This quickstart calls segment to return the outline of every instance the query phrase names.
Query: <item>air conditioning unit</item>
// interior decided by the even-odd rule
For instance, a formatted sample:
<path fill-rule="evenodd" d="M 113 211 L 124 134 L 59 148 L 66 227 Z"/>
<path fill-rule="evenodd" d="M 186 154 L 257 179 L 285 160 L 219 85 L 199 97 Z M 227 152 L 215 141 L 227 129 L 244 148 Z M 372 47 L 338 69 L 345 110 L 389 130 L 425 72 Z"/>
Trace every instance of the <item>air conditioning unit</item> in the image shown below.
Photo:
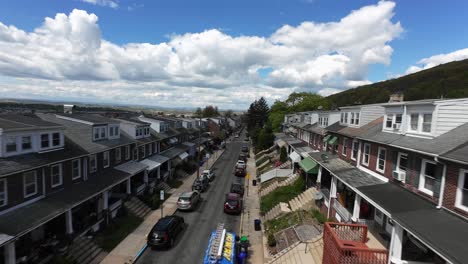
<path fill-rule="evenodd" d="M 393 178 L 399 181 L 400 181 L 404 182 L 406 178 L 406 172 L 404 171 L 400 171 L 397 170 L 393 171 Z"/>
<path fill-rule="evenodd" d="M 397 124 L 393 124 L 393 128 L 399 130 L 401 128 L 401 124 L 399 123 L 395 123 Z"/>

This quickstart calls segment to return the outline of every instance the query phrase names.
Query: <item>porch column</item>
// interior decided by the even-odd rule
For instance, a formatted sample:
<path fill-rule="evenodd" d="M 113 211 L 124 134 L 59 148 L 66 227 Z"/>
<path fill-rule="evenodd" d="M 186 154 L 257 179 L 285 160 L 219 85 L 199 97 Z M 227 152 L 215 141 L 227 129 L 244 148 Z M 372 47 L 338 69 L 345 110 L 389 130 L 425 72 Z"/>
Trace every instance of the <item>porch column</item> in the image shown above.
<path fill-rule="evenodd" d="M 320 185 L 321 181 L 322 171 L 322 166 L 318 165 L 319 167 L 318 173 L 317 176 L 316 184 L 319 185 Z"/>
<path fill-rule="evenodd" d="M 330 199 L 335 198 L 336 198 L 337 188 L 337 181 L 338 179 L 334 176 L 332 176 L 332 178 L 330 190 Z"/>
<path fill-rule="evenodd" d="M 148 183 L 148 170 L 145 169 L 144 171 L 143 180 L 146 186 Z"/>
<path fill-rule="evenodd" d="M 357 222 L 359 218 L 360 212 L 361 197 L 360 195 L 356 193 L 355 196 L 353 212 L 352 220 L 355 222 Z"/>
<path fill-rule="evenodd" d="M 103 210 L 107 210 L 108 208 L 109 195 L 109 191 L 107 190 L 102 193 L 103 205 Z"/>
<path fill-rule="evenodd" d="M 131 193 L 131 179 L 129 178 L 126 183 L 127 183 L 127 190 L 126 191 L 129 196 Z"/>
<path fill-rule="evenodd" d="M 392 235 L 391 237 L 389 255 L 390 253 L 389 262 L 390 263 L 400 263 L 401 261 L 402 252 L 403 236 L 403 229 L 400 225 L 395 222 L 393 224 Z"/>
<path fill-rule="evenodd" d="M 161 167 L 160 165 L 157 169 L 157 177 L 160 181 L 161 177 Z"/>
<path fill-rule="evenodd" d="M 73 229 L 73 221 L 72 210 L 70 209 L 65 212 L 66 224 L 66 234 L 73 234 L 74 230 Z"/>
<path fill-rule="evenodd" d="M 9 243 L 4 246 L 4 260 L 5 264 L 16 264 L 16 254 L 15 247 L 15 243 L 14 241 Z"/>

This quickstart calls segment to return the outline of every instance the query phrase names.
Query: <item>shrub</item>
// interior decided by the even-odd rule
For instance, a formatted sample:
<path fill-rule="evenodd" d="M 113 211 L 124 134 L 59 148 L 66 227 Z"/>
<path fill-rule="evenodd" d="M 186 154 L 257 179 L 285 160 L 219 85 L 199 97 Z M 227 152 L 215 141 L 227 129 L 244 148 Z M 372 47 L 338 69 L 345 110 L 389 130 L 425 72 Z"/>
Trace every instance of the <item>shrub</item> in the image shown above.
<path fill-rule="evenodd" d="M 267 240 L 268 246 L 272 247 L 276 246 L 277 241 L 276 240 L 273 234 L 269 234 Z"/>
<path fill-rule="evenodd" d="M 286 148 L 283 146 L 282 148 L 281 146 L 280 153 L 280 161 L 283 163 L 287 161 L 288 160 Z"/>
<path fill-rule="evenodd" d="M 319 223 L 324 224 L 327 220 L 326 216 L 320 212 L 320 211 L 316 209 L 312 209 L 311 214 Z"/>

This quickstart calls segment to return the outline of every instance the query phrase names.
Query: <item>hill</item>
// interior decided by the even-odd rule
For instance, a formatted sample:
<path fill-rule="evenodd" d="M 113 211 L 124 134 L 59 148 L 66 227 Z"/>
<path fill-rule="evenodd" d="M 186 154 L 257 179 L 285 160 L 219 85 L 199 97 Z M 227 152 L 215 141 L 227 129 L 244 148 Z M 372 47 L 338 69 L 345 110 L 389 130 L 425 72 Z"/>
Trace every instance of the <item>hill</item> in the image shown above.
<path fill-rule="evenodd" d="M 442 98 L 457 98 L 468 97 L 468 59 L 465 60 L 452 62 L 444 64 L 425 70 L 398 78 L 362 86 L 326 97 L 335 106 L 345 106 L 357 104 L 366 104 L 387 102 L 390 94 L 398 92 L 403 92 L 405 101 L 424 99 Z"/>

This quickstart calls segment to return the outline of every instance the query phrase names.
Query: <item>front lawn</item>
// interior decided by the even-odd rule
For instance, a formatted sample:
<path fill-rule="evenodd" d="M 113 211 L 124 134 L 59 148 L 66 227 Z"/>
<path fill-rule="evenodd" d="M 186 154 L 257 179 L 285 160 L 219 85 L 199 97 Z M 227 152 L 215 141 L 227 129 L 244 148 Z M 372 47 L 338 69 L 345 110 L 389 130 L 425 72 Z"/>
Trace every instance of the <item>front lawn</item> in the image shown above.
<path fill-rule="evenodd" d="M 290 185 L 280 187 L 265 196 L 261 197 L 260 204 L 260 209 L 262 214 L 266 213 L 275 206 L 281 202 L 287 202 L 297 196 L 301 193 L 305 191 L 305 180 L 301 175 L 295 182 Z"/>
<path fill-rule="evenodd" d="M 114 248 L 126 237 L 138 227 L 143 221 L 143 219 L 129 212 L 127 214 L 118 218 L 113 222 L 106 227 L 103 231 L 96 236 L 96 243 L 103 249 L 108 252 L 109 252 Z"/>

